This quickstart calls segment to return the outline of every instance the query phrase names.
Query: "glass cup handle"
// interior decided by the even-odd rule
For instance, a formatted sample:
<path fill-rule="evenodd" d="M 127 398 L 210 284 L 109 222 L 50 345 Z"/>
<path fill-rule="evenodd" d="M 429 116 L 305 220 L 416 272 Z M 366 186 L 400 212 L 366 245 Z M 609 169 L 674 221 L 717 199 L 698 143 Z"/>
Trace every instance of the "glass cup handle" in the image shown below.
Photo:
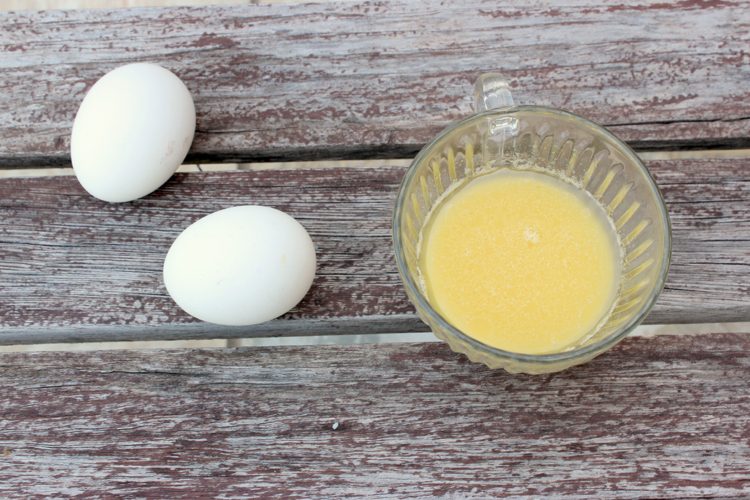
<path fill-rule="evenodd" d="M 499 114 L 488 117 L 485 122 L 486 128 L 481 136 L 480 143 L 483 166 L 491 168 L 504 165 L 506 142 L 517 135 L 519 130 L 519 120 L 515 116 Z M 510 91 L 509 84 L 499 74 L 489 73 L 480 76 L 476 81 L 474 90 L 475 112 L 480 113 L 491 110 L 498 110 L 513 106 L 514 102 Z"/>
<path fill-rule="evenodd" d="M 474 109 L 476 113 L 479 113 L 493 109 L 513 106 L 514 102 L 511 94 L 509 84 L 505 81 L 501 75 L 494 73 L 487 73 L 479 76 L 474 87 Z"/>

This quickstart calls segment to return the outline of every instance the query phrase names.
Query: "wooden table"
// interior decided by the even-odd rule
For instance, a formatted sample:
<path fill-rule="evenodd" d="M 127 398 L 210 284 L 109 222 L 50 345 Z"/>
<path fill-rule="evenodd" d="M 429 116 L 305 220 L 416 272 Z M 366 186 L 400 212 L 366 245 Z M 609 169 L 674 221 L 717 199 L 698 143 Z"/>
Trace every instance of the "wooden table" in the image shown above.
<path fill-rule="evenodd" d="M 317 163 L 256 165 L 246 170 L 179 174 L 151 196 L 129 204 L 106 204 L 88 196 L 65 168 L 57 175 L 0 177 L 0 344 L 125 340 L 190 339 L 424 331 L 400 285 L 390 245 L 390 216 L 398 184 L 409 162 L 385 160 L 410 157 L 446 125 L 471 113 L 471 83 L 482 71 L 505 73 L 518 101 L 564 108 L 606 125 L 640 151 L 681 151 L 681 159 L 646 161 L 668 202 L 674 233 L 673 263 L 667 285 L 647 323 L 686 323 L 750 321 L 750 158 L 718 151 L 750 146 L 750 2 L 584 2 L 551 6 L 472 0 L 451 3 L 402 1 L 16 13 L 0 14 L 0 168 L 69 167 L 69 131 L 76 109 L 88 88 L 109 69 L 133 61 L 155 61 L 180 75 L 194 95 L 199 129 L 187 161 L 220 163 L 325 160 Z M 750 497 L 750 335 L 720 333 L 634 337 L 587 365 L 549 376 L 515 376 L 474 365 L 437 343 L 346 346 L 0 354 L 0 497 L 100 495 L 162 497 L 204 496 L 355 497 L 728 497 Z M 162 259 L 175 236 L 189 223 L 219 208 L 250 203 L 273 205 L 300 219 L 318 244 L 319 272 L 309 296 L 286 317 L 251 328 L 229 328 L 199 323 L 171 302 L 161 280 Z M 714 150 L 699 158 L 691 150 Z"/>

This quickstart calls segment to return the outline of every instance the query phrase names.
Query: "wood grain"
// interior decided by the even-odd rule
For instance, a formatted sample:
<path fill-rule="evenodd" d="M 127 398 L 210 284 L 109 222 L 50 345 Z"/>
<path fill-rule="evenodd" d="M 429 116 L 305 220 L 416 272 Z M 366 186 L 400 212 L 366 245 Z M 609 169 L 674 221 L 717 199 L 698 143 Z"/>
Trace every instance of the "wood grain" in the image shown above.
<path fill-rule="evenodd" d="M 224 497 L 281 498 L 504 498 L 510 496 L 534 498 L 748 498 L 750 490 L 750 333 L 629 339 L 589 364 L 549 376 L 515 376 L 472 364 L 440 343 L 216 350 L 112 351 L 0 355 L 4 383 L 0 387 L 0 495 L 6 498 L 90 496 L 167 498 Z"/>
<path fill-rule="evenodd" d="M 472 83 L 481 72 L 495 71 L 507 75 L 518 103 L 558 106 L 606 125 L 633 145 L 645 149 L 749 147 L 750 138 L 750 2 L 734 0 L 708 1 L 703 0 L 618 2 L 508 2 L 500 6 L 494 1 L 380 0 L 291 5 L 283 4 L 214 7 L 0 13 L 0 166 L 68 165 L 69 134 L 73 117 L 86 91 L 107 71 L 131 61 L 150 61 L 165 65 L 184 80 L 196 99 L 198 129 L 188 161 L 228 161 L 394 157 L 410 156 L 447 124 L 470 114 Z"/>
<path fill-rule="evenodd" d="M 394 263 L 391 239 L 391 215 L 397 189 L 405 170 L 402 165 L 376 168 L 354 168 L 245 171 L 179 174 L 154 194 L 130 204 L 106 204 L 87 195 L 73 177 L 0 179 L 0 344 L 22 343 L 173 339 L 425 331 L 405 296 Z M 277 207 L 298 218 L 313 236 L 319 261 L 318 273 L 310 293 L 297 308 L 281 319 L 252 327 L 229 328 L 197 322 L 178 309 L 167 294 L 162 281 L 163 258 L 175 237 L 189 224 L 215 210 L 241 204 L 262 204 Z M 651 323 L 750 321 L 750 159 L 657 161 L 647 162 L 668 202 L 673 225 L 673 259 L 667 286 L 647 321 Z"/>

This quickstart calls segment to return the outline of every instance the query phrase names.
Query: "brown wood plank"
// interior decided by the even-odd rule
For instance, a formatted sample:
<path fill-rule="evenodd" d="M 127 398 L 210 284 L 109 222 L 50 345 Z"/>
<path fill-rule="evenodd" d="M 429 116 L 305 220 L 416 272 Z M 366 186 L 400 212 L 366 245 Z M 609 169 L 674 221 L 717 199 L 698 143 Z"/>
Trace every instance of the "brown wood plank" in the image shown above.
<path fill-rule="evenodd" d="M 750 2 L 737 0 L 664 2 L 656 0 L 618 3 L 592 0 L 554 6 L 517 1 L 500 5 L 491 0 L 440 2 L 432 0 L 384 0 L 292 5 L 282 4 L 216 7 L 0 13 L 0 166 L 67 165 L 71 122 L 86 91 L 105 72 L 127 62 L 157 61 L 180 75 L 195 96 L 199 125 L 189 161 L 220 161 L 331 158 L 401 157 L 411 155 L 448 123 L 470 114 L 472 83 L 481 72 L 494 71 L 507 75 L 519 103 L 548 105 L 568 109 L 605 125 L 640 149 L 750 147 Z"/>
<path fill-rule="evenodd" d="M 748 498 L 750 487 L 750 333 L 629 339 L 589 364 L 550 376 L 518 376 L 472 364 L 440 343 L 349 346 L 15 354 L 0 354 L 3 382 L 0 386 L 0 496 L 9 497 L 95 495 L 158 498 L 194 498 L 198 496 L 305 498 L 371 497 L 386 498 L 503 498 L 510 496 L 537 498 Z"/>
<path fill-rule="evenodd" d="M 398 185 L 405 170 L 401 165 L 375 168 L 242 171 L 177 175 L 153 195 L 129 204 L 106 204 L 87 195 L 73 177 L 0 179 L 0 343 L 22 343 L 156 339 L 219 338 L 261 336 L 420 331 L 425 329 L 407 300 L 396 271 L 391 242 L 391 214 Z M 216 210 L 240 204 L 263 204 L 280 208 L 298 218 L 307 227 L 317 246 L 319 270 L 311 292 L 296 309 L 281 319 L 253 327 L 229 328 L 197 322 L 179 310 L 167 295 L 162 280 L 163 259 L 174 238 L 193 221 Z M 646 322 L 655 323 L 750 321 L 750 159 L 651 161 L 647 163 L 668 200 L 674 231 L 673 261 L 666 289 Z"/>

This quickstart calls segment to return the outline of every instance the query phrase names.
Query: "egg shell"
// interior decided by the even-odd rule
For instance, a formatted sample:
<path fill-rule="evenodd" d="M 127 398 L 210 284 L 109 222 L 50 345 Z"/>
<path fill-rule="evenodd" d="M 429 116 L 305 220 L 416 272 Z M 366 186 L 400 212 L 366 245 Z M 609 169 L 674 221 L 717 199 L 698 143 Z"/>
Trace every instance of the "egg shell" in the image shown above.
<path fill-rule="evenodd" d="M 183 161 L 191 145 L 195 130 L 195 108 L 190 92 L 179 78 L 163 67 L 148 63 L 136 63 L 119 67 L 109 72 L 94 84 L 81 103 L 73 124 L 71 139 L 71 158 L 74 172 L 84 189 L 95 197 L 108 202 L 123 202 L 135 200 L 150 193 L 166 182 Z"/>
<path fill-rule="evenodd" d="M 314 279 L 316 264 L 314 244 L 304 227 L 289 215 L 273 208 L 261 206 L 239 206 L 221 210 L 200 219 L 185 229 L 176 239 L 167 253 L 164 263 L 164 283 L 170 295 L 183 310 L 196 318 L 213 323 L 232 326 L 257 324 L 273 319 L 289 311 L 305 296 Z"/>

